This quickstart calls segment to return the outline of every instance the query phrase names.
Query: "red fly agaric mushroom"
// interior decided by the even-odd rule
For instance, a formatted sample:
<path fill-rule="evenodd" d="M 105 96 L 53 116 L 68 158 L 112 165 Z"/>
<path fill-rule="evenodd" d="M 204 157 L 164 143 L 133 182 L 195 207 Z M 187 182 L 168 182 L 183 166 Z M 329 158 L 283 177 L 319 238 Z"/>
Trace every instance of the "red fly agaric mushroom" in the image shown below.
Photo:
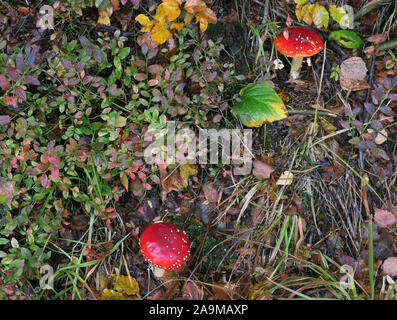
<path fill-rule="evenodd" d="M 286 29 L 277 36 L 274 42 L 276 49 L 282 54 L 289 57 L 293 57 L 292 61 L 290 75 L 290 80 L 295 80 L 298 78 L 302 64 L 303 58 L 312 56 L 323 50 L 324 46 L 323 42 L 319 35 L 314 31 L 308 28 L 304 27 L 291 27 Z"/>
<path fill-rule="evenodd" d="M 158 222 L 147 227 L 142 233 L 139 240 L 140 244 L 140 249 L 144 257 L 154 268 L 153 272 L 157 277 L 161 277 L 163 275 L 165 270 L 175 270 L 181 268 L 185 263 L 189 257 L 190 253 L 190 243 L 188 238 L 183 230 L 174 224 L 163 222 Z"/>

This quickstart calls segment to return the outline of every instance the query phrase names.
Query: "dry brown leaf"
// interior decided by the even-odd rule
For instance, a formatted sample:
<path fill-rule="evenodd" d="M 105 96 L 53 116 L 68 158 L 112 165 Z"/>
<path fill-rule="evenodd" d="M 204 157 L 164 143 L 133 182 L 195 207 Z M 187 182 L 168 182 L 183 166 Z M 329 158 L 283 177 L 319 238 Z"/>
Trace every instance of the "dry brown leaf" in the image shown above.
<path fill-rule="evenodd" d="M 388 275 L 392 277 L 396 277 L 397 275 L 397 257 L 388 257 L 384 262 L 382 266 L 383 275 Z"/>
<path fill-rule="evenodd" d="M 254 160 L 253 165 L 253 174 L 257 176 L 264 179 L 269 179 L 272 172 L 274 171 L 272 167 L 269 165 L 259 160 Z"/>
<path fill-rule="evenodd" d="M 378 34 L 371 36 L 366 39 L 366 41 L 376 44 L 378 44 L 382 43 L 386 41 L 386 36 L 383 34 Z"/>
<path fill-rule="evenodd" d="M 397 220 L 395 215 L 391 212 L 386 210 L 375 208 L 374 207 L 374 212 L 375 214 L 374 219 L 376 223 L 379 227 L 389 227 L 395 224 Z"/>
<path fill-rule="evenodd" d="M 90 220 L 89 217 L 83 214 L 79 215 L 77 215 L 72 217 L 70 226 L 72 230 L 85 230 L 88 228 L 89 220 Z"/>
<path fill-rule="evenodd" d="M 160 178 L 163 189 L 168 193 L 172 191 L 180 191 L 187 186 L 187 180 L 183 179 L 178 169 L 171 171 L 171 173 L 163 172 L 161 170 L 161 176 Z"/>
<path fill-rule="evenodd" d="M 182 292 L 182 298 L 185 300 L 200 300 L 202 299 L 204 295 L 204 291 L 201 285 L 200 284 L 193 281 L 185 281 L 185 284 L 183 285 Z"/>
<path fill-rule="evenodd" d="M 359 57 L 352 57 L 342 62 L 341 66 L 340 77 L 339 75 L 340 83 L 342 89 L 347 90 L 356 91 L 366 89 L 371 87 L 368 84 L 366 79 L 367 73 L 367 68 L 365 63 L 363 59 Z"/>
<path fill-rule="evenodd" d="M 230 283 L 220 283 L 214 282 L 212 286 L 212 290 L 217 300 L 229 300 L 238 299 L 239 297 L 238 293 L 240 293 L 240 289 L 237 285 Z"/>
<path fill-rule="evenodd" d="M 210 202 L 214 203 L 218 201 L 218 196 L 219 196 L 217 191 L 213 185 L 212 183 L 207 183 L 202 186 L 202 188 L 203 192 L 206 199 L 207 200 Z"/>

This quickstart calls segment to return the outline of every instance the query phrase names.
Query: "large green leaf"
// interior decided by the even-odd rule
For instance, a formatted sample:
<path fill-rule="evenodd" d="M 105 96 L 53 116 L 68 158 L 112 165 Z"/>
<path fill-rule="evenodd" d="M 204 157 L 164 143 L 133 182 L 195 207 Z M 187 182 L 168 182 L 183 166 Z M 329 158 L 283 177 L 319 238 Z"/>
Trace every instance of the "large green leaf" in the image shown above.
<path fill-rule="evenodd" d="M 332 32 L 327 39 L 336 41 L 339 45 L 349 49 L 357 49 L 361 48 L 364 44 L 362 40 L 357 34 L 352 31 L 346 30 L 340 30 Z"/>
<path fill-rule="evenodd" d="M 269 86 L 268 82 L 263 82 L 259 83 L 251 83 L 241 90 L 240 95 L 241 102 L 236 102 L 232 109 L 233 113 L 240 116 L 242 122 L 245 126 L 252 127 L 260 127 L 265 123 L 269 123 L 286 118 L 288 114 L 283 102 L 274 90 L 274 89 Z"/>

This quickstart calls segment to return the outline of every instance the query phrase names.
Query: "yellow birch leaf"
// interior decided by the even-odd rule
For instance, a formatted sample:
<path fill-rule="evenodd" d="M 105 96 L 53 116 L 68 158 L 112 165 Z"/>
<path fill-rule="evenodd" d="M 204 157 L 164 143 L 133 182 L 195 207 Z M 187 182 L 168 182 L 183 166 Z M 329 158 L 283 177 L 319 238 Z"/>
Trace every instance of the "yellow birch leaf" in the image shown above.
<path fill-rule="evenodd" d="M 317 2 L 318 3 L 315 3 L 313 8 L 312 15 L 314 25 L 318 28 L 325 27 L 323 28 L 327 29 L 329 21 L 329 14 L 326 8 Z"/>
<path fill-rule="evenodd" d="M 301 22 L 302 18 L 302 6 L 298 4 L 297 5 L 295 9 L 295 13 L 298 21 Z"/>
<path fill-rule="evenodd" d="M 181 11 L 179 7 L 179 4 L 177 0 L 163 0 L 163 4 L 162 2 L 157 8 L 156 13 L 153 17 L 155 20 L 168 22 L 173 21 L 178 18 L 181 13 Z"/>
<path fill-rule="evenodd" d="M 128 300 L 123 294 L 114 290 L 106 289 L 104 289 L 101 294 L 101 300 Z"/>
<path fill-rule="evenodd" d="M 171 23 L 170 30 L 177 30 L 179 32 L 181 31 L 184 25 L 184 23 L 173 23 L 172 25 Z"/>
<path fill-rule="evenodd" d="M 148 17 L 143 14 L 140 14 L 134 19 L 142 25 L 145 26 L 140 30 L 143 32 L 150 32 L 154 24 L 155 23 L 148 18 Z"/>
<path fill-rule="evenodd" d="M 200 12 L 200 17 L 203 19 L 205 19 L 209 22 L 207 23 L 216 24 L 217 22 L 217 18 L 215 14 L 210 8 L 206 8 L 206 9 Z"/>
<path fill-rule="evenodd" d="M 127 192 L 129 191 L 129 183 L 128 178 L 126 174 L 122 172 L 121 175 L 120 180 Z"/>
<path fill-rule="evenodd" d="M 184 19 L 184 23 L 187 25 L 190 24 L 191 21 L 194 16 L 193 14 L 187 13 L 186 14 L 186 15 Z"/>
<path fill-rule="evenodd" d="M 195 14 L 201 11 L 206 9 L 207 7 L 204 1 L 200 0 L 187 0 L 184 7 L 187 12 L 191 14 Z"/>
<path fill-rule="evenodd" d="M 139 286 L 137 281 L 135 278 L 121 275 L 117 275 L 113 274 L 112 276 L 115 280 L 114 281 L 113 286 L 116 291 L 124 293 L 128 295 L 138 295 L 139 293 Z"/>
<path fill-rule="evenodd" d="M 312 24 L 313 20 L 313 11 L 314 5 L 312 4 L 307 4 L 303 6 L 301 12 L 302 16 L 302 20 L 307 24 L 310 26 Z"/>
<path fill-rule="evenodd" d="M 158 21 L 154 26 L 152 30 L 151 31 L 151 37 L 153 42 L 157 44 L 162 44 L 172 37 L 172 36 L 171 32 L 167 29 L 167 26 L 165 22 L 163 21 Z"/>
<path fill-rule="evenodd" d="M 182 179 L 187 180 L 190 176 L 194 176 L 198 174 L 197 166 L 192 164 L 187 163 L 180 165 L 180 175 Z"/>
<path fill-rule="evenodd" d="M 110 16 L 109 11 L 106 10 L 102 11 L 102 10 L 98 8 L 98 11 L 99 15 L 97 23 L 100 24 L 110 26 Z"/>

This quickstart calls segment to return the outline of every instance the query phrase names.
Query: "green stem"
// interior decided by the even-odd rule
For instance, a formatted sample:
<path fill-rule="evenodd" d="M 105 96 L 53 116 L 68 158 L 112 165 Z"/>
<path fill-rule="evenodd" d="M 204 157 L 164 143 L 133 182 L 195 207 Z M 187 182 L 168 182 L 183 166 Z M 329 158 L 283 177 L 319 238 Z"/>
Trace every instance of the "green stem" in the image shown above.
<path fill-rule="evenodd" d="M 358 21 L 360 19 L 368 13 L 373 10 L 382 5 L 384 5 L 388 4 L 392 2 L 392 0 L 378 0 L 380 1 L 373 2 L 365 6 L 354 15 L 354 21 Z"/>
<path fill-rule="evenodd" d="M 397 47 L 397 38 L 393 39 L 392 39 L 379 45 L 379 51 L 383 51 L 395 48 Z"/>

